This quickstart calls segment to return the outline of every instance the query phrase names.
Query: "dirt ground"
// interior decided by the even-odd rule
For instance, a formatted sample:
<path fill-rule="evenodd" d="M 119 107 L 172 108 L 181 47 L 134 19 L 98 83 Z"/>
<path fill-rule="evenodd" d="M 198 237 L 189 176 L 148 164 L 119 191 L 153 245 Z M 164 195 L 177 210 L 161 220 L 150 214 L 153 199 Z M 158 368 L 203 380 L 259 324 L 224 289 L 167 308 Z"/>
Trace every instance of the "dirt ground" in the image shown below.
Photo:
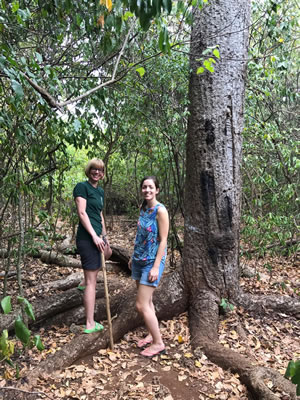
<path fill-rule="evenodd" d="M 46 331 L 43 327 L 33 334 L 40 334 L 45 348 L 41 353 L 34 349 L 23 351 L 16 341 L 17 356 L 14 360 L 18 363 L 20 371 L 18 382 L 24 382 L 24 389 L 15 389 L 17 380 L 15 370 L 0 362 L 0 399 L 37 399 L 41 398 L 93 400 L 98 399 L 117 400 L 126 399 L 203 400 L 209 399 L 228 400 L 242 400 L 251 399 L 245 387 L 240 383 L 238 376 L 223 370 L 210 362 L 203 353 L 192 354 L 187 314 L 183 314 L 169 321 L 160 321 L 161 330 L 166 346 L 166 354 L 149 359 L 142 357 L 135 343 L 146 333 L 143 327 L 133 332 L 128 332 L 121 341 L 115 344 L 114 351 L 105 349 L 63 370 L 51 375 L 42 377 L 35 387 L 31 387 L 26 377 L 29 370 L 58 350 L 74 336 L 68 326 L 54 327 Z M 271 367 L 284 374 L 289 361 L 300 359 L 299 332 L 299 321 L 286 315 L 250 315 L 243 310 L 236 309 L 220 317 L 219 339 L 222 344 L 246 356 L 251 356 L 259 365 Z M 269 257 L 262 259 L 240 260 L 255 273 L 253 277 L 241 279 L 243 290 L 258 294 L 269 294 L 288 295 L 299 299 L 299 264 L 295 257 L 287 258 Z M 44 295 L 35 291 L 38 283 L 62 278 L 74 272 L 70 269 L 42 263 L 39 259 L 30 259 L 25 266 L 24 280 L 25 296 L 29 301 Z M 107 219 L 110 243 L 132 250 L 135 234 L 135 223 L 124 218 Z M 272 389 L 278 399 L 289 400 L 279 388 Z M 16 293 L 16 283 L 13 279 L 8 282 L 11 294 Z M 131 279 L 126 273 L 119 271 L 120 281 Z M 107 327 L 106 320 L 101 322 Z M 272 387 L 272 382 L 265 382 Z M 165 275 L 171 271 L 167 268 Z"/>

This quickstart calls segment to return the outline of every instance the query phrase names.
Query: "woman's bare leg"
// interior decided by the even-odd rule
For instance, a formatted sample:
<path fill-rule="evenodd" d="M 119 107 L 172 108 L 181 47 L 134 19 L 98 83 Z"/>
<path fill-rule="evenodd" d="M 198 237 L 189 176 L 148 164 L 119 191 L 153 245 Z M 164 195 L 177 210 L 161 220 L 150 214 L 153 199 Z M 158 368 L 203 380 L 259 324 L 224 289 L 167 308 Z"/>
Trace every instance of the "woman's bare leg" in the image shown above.
<path fill-rule="evenodd" d="M 139 313 L 143 316 L 145 324 L 153 341 L 150 347 L 146 348 L 151 352 L 158 352 L 164 349 L 164 343 L 163 343 L 159 328 L 159 324 L 156 315 L 154 306 L 152 300 L 153 293 L 155 289 L 154 287 L 141 284 L 138 285 L 138 290 L 136 304 L 137 309 Z"/>
<path fill-rule="evenodd" d="M 99 271 L 99 269 L 97 270 L 84 270 L 84 276 L 86 287 L 84 293 L 84 303 L 86 318 L 86 329 L 90 329 L 94 328 L 95 324 L 94 319 L 95 299 L 96 291 L 97 275 Z"/>

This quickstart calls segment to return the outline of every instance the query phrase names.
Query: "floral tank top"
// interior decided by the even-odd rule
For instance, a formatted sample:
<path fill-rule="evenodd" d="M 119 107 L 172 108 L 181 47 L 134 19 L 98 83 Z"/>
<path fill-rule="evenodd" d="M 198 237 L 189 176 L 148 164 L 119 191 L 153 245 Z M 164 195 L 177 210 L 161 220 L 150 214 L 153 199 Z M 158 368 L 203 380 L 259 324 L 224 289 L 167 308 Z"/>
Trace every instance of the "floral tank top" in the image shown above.
<path fill-rule="evenodd" d="M 137 262 L 144 265 L 154 262 L 156 257 L 157 252 L 159 245 L 159 239 L 158 224 L 156 219 L 157 213 L 159 207 L 165 207 L 163 204 L 159 203 L 152 208 L 148 208 L 145 210 L 141 209 L 137 227 L 137 232 L 135 241 L 133 259 Z M 166 248 L 165 253 L 163 260 L 166 256 Z"/>

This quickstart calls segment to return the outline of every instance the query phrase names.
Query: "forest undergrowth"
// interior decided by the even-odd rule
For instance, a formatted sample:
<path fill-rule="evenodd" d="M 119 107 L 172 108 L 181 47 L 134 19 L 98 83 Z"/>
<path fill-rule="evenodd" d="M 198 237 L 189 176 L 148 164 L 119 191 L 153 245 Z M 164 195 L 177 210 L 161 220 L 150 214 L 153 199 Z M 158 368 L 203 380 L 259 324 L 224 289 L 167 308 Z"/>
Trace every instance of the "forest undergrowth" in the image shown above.
<path fill-rule="evenodd" d="M 146 333 L 143 327 L 126 334 L 121 341 L 115 344 L 114 351 L 103 349 L 69 367 L 50 376 L 45 373 L 33 388 L 26 378 L 27 373 L 50 355 L 56 352 L 76 335 L 68 326 L 52 326 L 49 330 L 42 327 L 35 333 L 40 334 L 45 348 L 41 353 L 34 349 L 24 351 L 16 341 L 17 352 L 14 360 L 18 365 L 20 371 L 18 380 L 15 370 L 0 363 L 0 395 L 4 399 L 37 399 L 41 398 L 93 400 L 102 398 L 107 400 L 156 399 L 172 400 L 197 399 L 241 400 L 252 399 L 240 382 L 238 376 L 223 370 L 209 361 L 201 351 L 192 353 L 188 324 L 188 317 L 185 313 L 171 320 L 160 322 L 161 330 L 166 346 L 167 354 L 148 359 L 141 356 L 135 342 Z M 285 314 L 250 315 L 240 308 L 222 313 L 219 326 L 219 340 L 225 347 L 229 347 L 242 354 L 253 358 L 258 365 L 272 367 L 283 375 L 290 360 L 300 359 L 299 336 L 299 321 Z M 250 277 L 241 279 L 241 285 L 245 291 L 257 294 L 273 294 L 288 295 L 295 298 L 300 295 L 299 262 L 294 255 L 290 258 L 269 256 L 263 258 L 241 259 L 242 266 L 252 273 Z M 43 263 L 38 259 L 26 259 L 23 277 L 25 297 L 30 301 L 51 296 L 51 291 L 40 291 L 40 284 L 64 278 L 73 273 L 73 269 Z M 132 250 L 135 232 L 135 224 L 119 216 L 113 220 L 107 219 L 108 230 L 111 244 Z M 119 270 L 120 288 L 131 277 L 126 272 Z M 17 291 L 17 283 L 12 277 L 9 281 L 9 294 L 14 295 Z M 278 399 L 289 400 L 279 388 L 272 388 Z M 22 389 L 15 387 L 22 381 Z M 108 284 L 110 275 L 117 272 L 108 272 Z M 167 268 L 165 274 L 172 272 Z M 101 321 L 106 328 L 106 321 Z"/>

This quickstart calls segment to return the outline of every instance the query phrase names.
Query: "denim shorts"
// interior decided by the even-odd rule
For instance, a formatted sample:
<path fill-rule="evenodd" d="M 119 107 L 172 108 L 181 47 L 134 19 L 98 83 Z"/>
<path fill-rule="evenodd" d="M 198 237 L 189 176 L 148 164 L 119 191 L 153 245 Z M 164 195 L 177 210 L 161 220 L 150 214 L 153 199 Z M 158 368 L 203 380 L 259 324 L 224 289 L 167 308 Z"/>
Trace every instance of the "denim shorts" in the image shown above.
<path fill-rule="evenodd" d="M 159 272 L 158 279 L 152 282 L 151 283 L 148 279 L 149 273 L 153 266 L 154 262 L 145 265 L 141 264 L 134 260 L 132 260 L 132 270 L 131 277 L 135 280 L 140 282 L 138 283 L 148 286 L 157 287 L 161 278 L 165 265 L 166 257 L 163 257 L 159 266 Z"/>

